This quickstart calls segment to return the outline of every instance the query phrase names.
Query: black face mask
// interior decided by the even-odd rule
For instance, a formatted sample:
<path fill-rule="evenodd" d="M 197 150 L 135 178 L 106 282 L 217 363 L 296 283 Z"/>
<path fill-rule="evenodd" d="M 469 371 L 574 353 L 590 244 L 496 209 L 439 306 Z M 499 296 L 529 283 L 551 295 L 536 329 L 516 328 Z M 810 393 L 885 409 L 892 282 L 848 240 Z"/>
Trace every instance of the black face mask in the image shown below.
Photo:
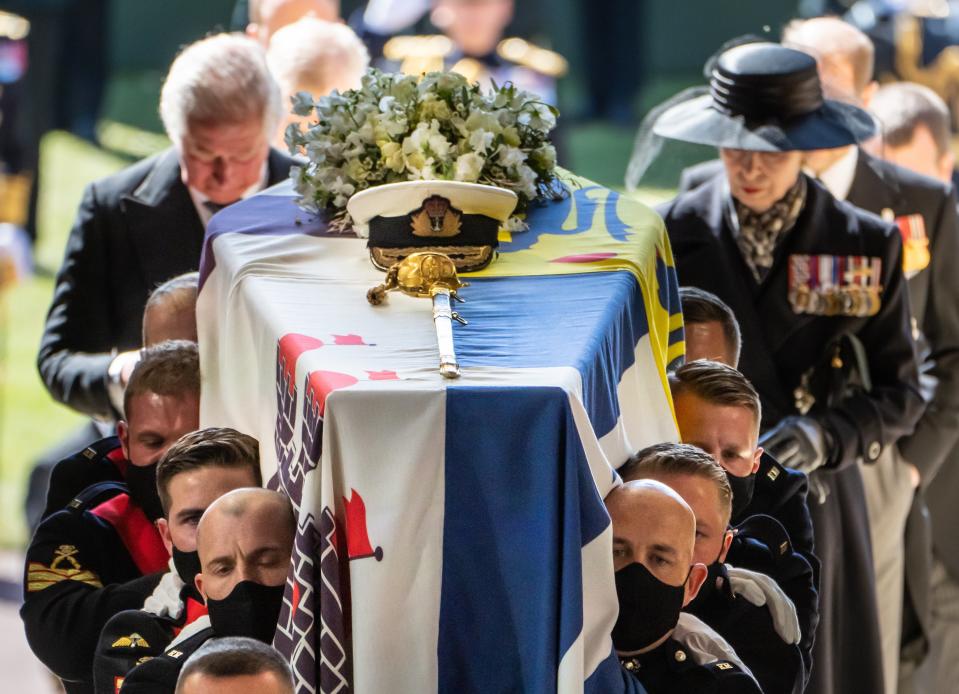
<path fill-rule="evenodd" d="M 712 596 L 723 588 L 728 578 L 724 563 L 719 562 L 717 557 L 717 560 L 707 566 L 707 576 L 695 598 L 689 604 L 685 609 L 689 612 L 695 614 L 706 605 Z"/>
<path fill-rule="evenodd" d="M 156 485 L 157 463 L 145 466 L 137 466 L 131 463 L 127 465 L 125 479 L 130 495 L 135 503 L 142 509 L 152 523 L 164 516 Z"/>
<path fill-rule="evenodd" d="M 671 586 L 659 580 L 642 564 L 634 562 L 614 573 L 619 605 L 619 616 L 612 632 L 612 639 L 617 652 L 631 652 L 639 650 L 655 642 L 676 626 L 683 606 L 685 582 L 679 586 Z"/>
<path fill-rule="evenodd" d="M 217 637 L 242 636 L 253 638 L 267 644 L 272 643 L 283 601 L 285 585 L 275 586 L 266 586 L 250 581 L 242 581 L 235 586 L 229 595 L 220 600 L 207 599 L 207 607 L 212 627 Z"/>
<path fill-rule="evenodd" d="M 733 494 L 732 500 L 731 519 L 735 521 L 740 520 L 740 515 L 743 514 L 751 502 L 755 485 L 755 474 L 751 474 L 744 477 L 740 477 L 733 475 L 727 471 L 726 475 Z"/>
<path fill-rule="evenodd" d="M 197 551 L 187 552 L 180 551 L 175 545 L 173 547 L 172 556 L 175 568 L 182 581 L 188 586 L 193 586 L 195 577 L 201 570 L 200 562 Z"/>

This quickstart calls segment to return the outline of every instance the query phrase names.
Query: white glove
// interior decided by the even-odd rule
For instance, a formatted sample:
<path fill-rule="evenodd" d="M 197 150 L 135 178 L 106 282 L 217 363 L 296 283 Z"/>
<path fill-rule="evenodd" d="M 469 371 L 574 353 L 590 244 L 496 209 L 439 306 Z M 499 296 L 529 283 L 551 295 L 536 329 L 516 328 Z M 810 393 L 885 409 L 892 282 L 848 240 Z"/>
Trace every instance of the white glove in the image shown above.
<path fill-rule="evenodd" d="M 795 606 L 778 585 L 771 577 L 761 573 L 726 565 L 727 573 L 733 594 L 756 606 L 766 606 L 772 618 L 775 631 L 788 644 L 798 644 L 802 637 Z"/>
<path fill-rule="evenodd" d="M 152 594 L 146 598 L 142 610 L 163 617 L 178 619 L 183 609 L 183 603 L 179 597 L 184 583 L 175 569 L 172 558 L 169 561 L 169 571 L 164 574 Z"/>
<path fill-rule="evenodd" d="M 717 632 L 698 618 L 688 612 L 681 612 L 677 625 L 671 637 L 684 646 L 692 655 L 697 664 L 704 665 L 720 660 L 725 660 L 733 663 L 746 673 L 755 679 L 751 671 L 739 657 L 734 648 Z"/>

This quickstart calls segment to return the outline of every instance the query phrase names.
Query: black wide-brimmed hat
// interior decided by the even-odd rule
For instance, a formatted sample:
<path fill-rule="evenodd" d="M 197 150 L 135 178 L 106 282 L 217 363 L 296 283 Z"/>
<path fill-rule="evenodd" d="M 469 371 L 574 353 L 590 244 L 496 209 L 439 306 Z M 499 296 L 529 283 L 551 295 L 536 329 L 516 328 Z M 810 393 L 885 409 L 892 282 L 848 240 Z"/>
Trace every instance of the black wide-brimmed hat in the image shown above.
<path fill-rule="evenodd" d="M 679 103 L 665 110 L 656 120 L 652 131 L 660 137 L 713 146 L 757 151 L 785 151 L 825 149 L 855 144 L 872 136 L 876 131 L 875 121 L 866 111 L 850 104 L 824 99 L 815 59 L 805 53 L 771 43 L 751 43 L 732 48 L 720 55 L 712 71 L 708 94 Z"/>

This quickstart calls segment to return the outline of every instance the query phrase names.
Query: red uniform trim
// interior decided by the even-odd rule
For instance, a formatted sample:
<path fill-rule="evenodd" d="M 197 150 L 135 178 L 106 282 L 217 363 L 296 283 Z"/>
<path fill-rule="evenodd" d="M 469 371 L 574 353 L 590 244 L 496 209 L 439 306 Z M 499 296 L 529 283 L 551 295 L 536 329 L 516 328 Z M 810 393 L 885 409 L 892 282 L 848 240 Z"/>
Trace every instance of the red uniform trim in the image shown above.
<path fill-rule="evenodd" d="M 192 598 L 187 598 L 186 602 L 184 622 L 179 626 L 173 629 L 175 637 L 187 626 L 199 618 L 208 614 L 207 608 L 205 604 Z"/>
<path fill-rule="evenodd" d="M 144 513 L 131 499 L 128 494 L 119 494 L 89 511 L 111 524 L 116 531 L 140 571 L 145 575 L 166 570 L 169 560 L 169 555 L 157 530 Z"/>

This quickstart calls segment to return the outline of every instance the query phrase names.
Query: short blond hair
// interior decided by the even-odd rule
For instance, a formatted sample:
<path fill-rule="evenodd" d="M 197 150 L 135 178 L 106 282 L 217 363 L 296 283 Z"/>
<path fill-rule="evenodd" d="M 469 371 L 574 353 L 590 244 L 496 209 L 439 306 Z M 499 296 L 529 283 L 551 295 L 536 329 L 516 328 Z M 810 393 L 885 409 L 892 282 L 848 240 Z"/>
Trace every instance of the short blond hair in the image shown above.
<path fill-rule="evenodd" d="M 284 95 L 287 99 L 297 92 L 306 91 L 318 98 L 336 89 L 342 91 L 359 87 L 370 60 L 368 51 L 354 31 L 344 24 L 331 22 L 307 16 L 278 30 L 272 37 L 267 52 L 267 62 Z"/>
<path fill-rule="evenodd" d="M 681 443 L 660 443 L 642 449 L 629 459 L 618 471 L 624 482 L 650 478 L 677 476 L 689 476 L 704 479 L 715 487 L 721 513 L 727 525 L 731 514 L 733 493 L 726 472 L 709 454 L 695 446 Z"/>
<path fill-rule="evenodd" d="M 187 46 L 173 61 L 162 88 L 159 107 L 161 119 L 168 136 L 177 145 L 189 132 L 192 125 L 234 125 L 261 121 L 268 138 L 275 130 L 282 115 L 280 91 L 267 66 L 263 49 L 253 40 L 239 33 L 221 33 L 207 37 Z"/>

